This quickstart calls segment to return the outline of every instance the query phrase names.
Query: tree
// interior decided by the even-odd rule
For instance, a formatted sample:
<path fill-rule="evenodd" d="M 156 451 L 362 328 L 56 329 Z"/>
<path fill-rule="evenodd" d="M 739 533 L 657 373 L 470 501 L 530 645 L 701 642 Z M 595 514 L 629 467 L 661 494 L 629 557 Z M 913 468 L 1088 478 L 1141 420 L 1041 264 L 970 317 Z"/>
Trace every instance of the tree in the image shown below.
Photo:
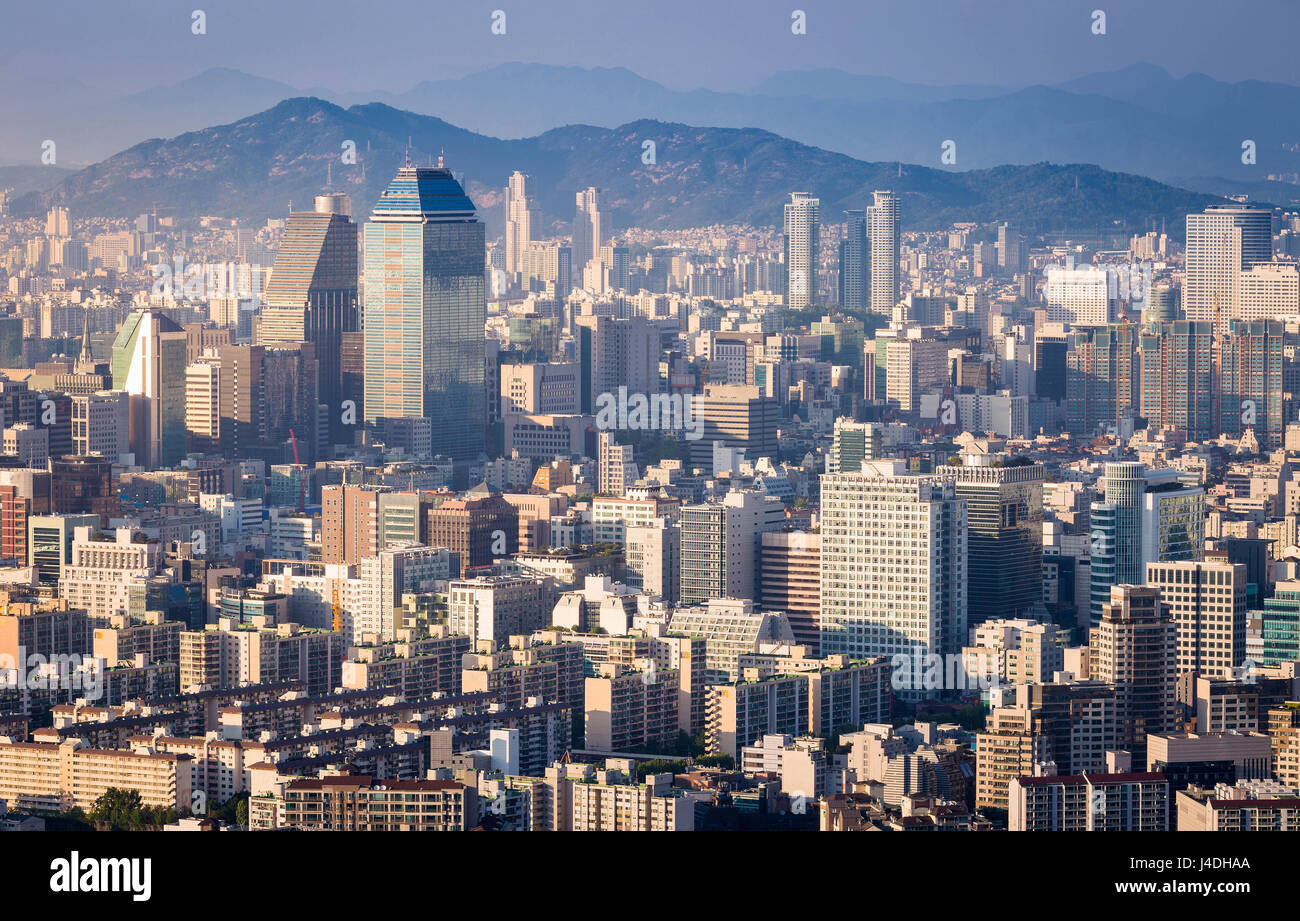
<path fill-rule="evenodd" d="M 246 796 L 241 798 L 236 807 L 235 813 L 237 826 L 248 826 L 248 800 Z"/>
<path fill-rule="evenodd" d="M 96 800 L 88 816 L 91 822 L 112 829 L 133 829 L 141 827 L 145 818 L 145 812 L 139 792 L 133 789 L 109 788 Z"/>

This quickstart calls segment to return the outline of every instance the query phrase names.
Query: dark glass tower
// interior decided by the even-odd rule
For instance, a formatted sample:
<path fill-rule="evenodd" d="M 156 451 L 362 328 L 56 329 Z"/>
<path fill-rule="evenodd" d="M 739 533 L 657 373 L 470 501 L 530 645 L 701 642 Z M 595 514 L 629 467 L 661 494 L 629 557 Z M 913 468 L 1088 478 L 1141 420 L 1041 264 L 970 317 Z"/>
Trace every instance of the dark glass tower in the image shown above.
<path fill-rule="evenodd" d="M 330 418 L 330 434 L 332 443 L 349 443 L 352 426 L 347 424 L 343 406 L 341 355 L 344 334 L 358 329 L 357 227 L 347 214 L 322 210 L 290 214 L 268 285 L 260 318 L 259 343 L 281 346 L 312 342 L 319 365 L 319 393 Z M 321 196 L 322 207 L 337 207 L 338 196 Z"/>
<path fill-rule="evenodd" d="M 364 419 L 381 434 L 389 420 L 427 418 L 430 422 L 432 452 L 463 461 L 474 461 L 485 449 L 486 413 L 484 324 L 486 316 L 484 283 L 485 231 L 470 200 L 449 169 L 404 166 L 381 195 L 364 230 L 365 271 L 364 316 L 365 381 Z"/>
<path fill-rule="evenodd" d="M 974 457 L 968 464 L 957 468 L 955 490 L 958 497 L 966 501 L 968 536 L 967 598 L 968 624 L 973 625 L 999 617 L 1032 616 L 1042 605 L 1043 572 L 1042 519 L 1043 466 L 1014 459 L 999 466 L 978 464 Z"/>
<path fill-rule="evenodd" d="M 846 238 L 840 242 L 839 259 L 839 303 L 842 308 L 867 308 L 870 302 L 870 279 L 871 265 L 866 211 L 862 210 L 846 210 Z"/>

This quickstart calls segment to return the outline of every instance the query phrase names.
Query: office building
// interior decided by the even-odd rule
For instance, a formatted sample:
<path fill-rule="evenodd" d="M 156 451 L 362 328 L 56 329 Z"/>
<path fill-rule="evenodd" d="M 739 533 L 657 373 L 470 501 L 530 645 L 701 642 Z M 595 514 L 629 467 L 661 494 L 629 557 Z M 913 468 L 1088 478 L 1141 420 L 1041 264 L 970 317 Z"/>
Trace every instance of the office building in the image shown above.
<path fill-rule="evenodd" d="M 958 497 L 951 478 L 908 474 L 900 461 L 864 462 L 862 472 L 825 475 L 821 482 L 821 647 L 823 654 L 846 654 L 856 657 L 919 653 L 956 654 L 965 642 L 967 629 L 967 526 L 965 502 Z"/>
<path fill-rule="evenodd" d="M 1100 622 L 1091 629 L 1089 644 L 1089 674 L 1091 678 L 1115 684 L 1126 738 L 1120 741 L 1131 752 L 1136 763 L 1145 761 L 1147 734 L 1176 731 L 1177 627 L 1157 587 L 1118 585 L 1111 589 L 1110 600 L 1102 606 Z"/>
<path fill-rule="evenodd" d="M 1232 318 L 1238 274 L 1259 264 L 1271 262 L 1273 255 L 1272 232 L 1272 213 L 1270 209 L 1248 204 L 1209 205 L 1201 214 L 1188 214 L 1186 221 L 1186 277 L 1182 293 L 1183 310 L 1187 320 L 1213 322 L 1219 332 L 1226 331 L 1228 321 Z"/>
<path fill-rule="evenodd" d="M 1149 562 L 1146 566 L 1146 585 L 1160 589 L 1160 599 L 1171 615 L 1176 629 L 1177 642 L 1176 657 L 1178 673 L 1195 672 L 1204 676 L 1232 678 L 1246 657 L 1247 606 L 1246 601 L 1246 567 L 1240 564 L 1208 560 L 1201 562 Z"/>
<path fill-rule="evenodd" d="M 388 419 L 422 418 L 430 420 L 432 452 L 462 461 L 475 460 L 485 449 L 487 401 L 485 388 L 484 327 L 486 312 L 484 287 L 485 237 L 473 204 L 448 169 L 403 167 L 379 198 L 364 232 L 366 286 L 363 329 L 365 334 L 365 422 L 381 430 Z"/>
<path fill-rule="evenodd" d="M 352 221 L 350 200 L 347 195 L 318 195 L 316 211 L 296 212 L 289 215 L 264 296 L 258 328 L 259 344 L 291 347 L 304 343 L 312 343 L 319 374 L 319 400 L 327 407 L 332 441 L 346 440 L 351 426 L 345 423 L 342 361 L 343 335 L 358 331 L 358 237 L 356 224 Z M 359 419 L 354 406 L 352 419 Z"/>
<path fill-rule="evenodd" d="M 150 468 L 174 466 L 186 452 L 185 401 L 186 333 L 159 311 L 143 310 L 130 315 L 123 323 L 114 341 L 112 365 L 113 389 L 127 392 L 130 401 L 129 442 L 137 463 Z"/>
<path fill-rule="evenodd" d="M 967 619 L 971 626 L 996 617 L 1032 616 L 1042 605 L 1042 508 L 1043 466 L 1012 458 L 994 466 L 990 455 L 967 455 L 955 469 L 955 493 L 966 505 L 968 566 Z"/>
<path fill-rule="evenodd" d="M 719 503 L 684 506 L 681 511 L 680 604 L 696 604 L 715 599 L 751 599 L 757 596 L 761 538 L 762 532 L 776 529 L 784 520 L 784 510 L 780 500 L 757 492 L 732 490 Z"/>

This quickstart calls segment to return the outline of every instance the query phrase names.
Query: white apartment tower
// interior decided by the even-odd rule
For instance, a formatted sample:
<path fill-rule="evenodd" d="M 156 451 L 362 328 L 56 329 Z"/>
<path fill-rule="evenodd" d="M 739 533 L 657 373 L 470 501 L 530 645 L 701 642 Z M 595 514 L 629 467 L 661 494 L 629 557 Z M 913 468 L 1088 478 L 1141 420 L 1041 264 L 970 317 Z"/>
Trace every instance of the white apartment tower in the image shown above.
<path fill-rule="evenodd" d="M 541 224 L 541 211 L 536 199 L 533 177 L 515 170 L 509 178 L 505 199 L 506 215 L 505 240 L 505 272 L 512 278 L 524 269 L 524 256 Z"/>
<path fill-rule="evenodd" d="M 889 318 L 900 297 L 899 270 L 900 244 L 900 198 L 895 192 L 877 190 L 874 194 L 874 207 L 869 210 L 868 218 L 870 233 L 871 261 L 871 291 L 870 304 L 872 312 Z"/>
<path fill-rule="evenodd" d="M 572 271 L 575 279 L 581 279 L 586 266 L 599 252 L 604 240 L 602 233 L 602 215 L 599 209 L 599 194 L 596 188 L 590 187 L 576 194 L 575 199 L 576 208 L 572 228 Z"/>
<path fill-rule="evenodd" d="M 820 200 L 805 192 L 791 192 L 791 200 L 784 207 L 785 259 L 787 274 L 787 306 L 793 309 L 803 309 L 816 302 L 818 294 L 817 287 L 820 241 Z"/>
<path fill-rule="evenodd" d="M 1203 213 L 1187 215 L 1186 234 L 1186 279 L 1183 290 L 1183 304 L 1186 320 L 1218 320 L 1220 334 L 1226 331 L 1228 321 L 1231 317 L 1238 272 L 1272 260 L 1272 215 L 1270 210 L 1248 205 L 1209 206 Z"/>
<path fill-rule="evenodd" d="M 821 481 L 821 646 L 823 654 L 847 654 L 856 658 L 899 654 L 958 654 L 967 637 L 967 537 L 965 503 L 957 497 L 952 480 L 937 476 L 908 474 L 902 461 L 867 460 L 859 473 L 826 474 Z"/>

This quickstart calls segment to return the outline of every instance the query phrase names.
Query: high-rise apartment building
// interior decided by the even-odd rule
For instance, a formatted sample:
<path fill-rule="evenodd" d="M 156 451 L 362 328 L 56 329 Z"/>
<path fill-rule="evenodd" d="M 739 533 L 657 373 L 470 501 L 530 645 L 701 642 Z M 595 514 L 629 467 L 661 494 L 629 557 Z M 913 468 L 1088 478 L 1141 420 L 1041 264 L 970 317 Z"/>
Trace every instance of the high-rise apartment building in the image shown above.
<path fill-rule="evenodd" d="M 1145 763 L 1147 734 L 1168 732 L 1176 729 L 1177 628 L 1158 588 L 1138 585 L 1116 585 L 1111 590 L 1109 600 L 1102 605 L 1100 621 L 1091 629 L 1089 643 L 1089 677 L 1116 685 L 1124 737 L 1120 742 L 1131 751 L 1135 762 Z"/>
<path fill-rule="evenodd" d="M 541 228 L 541 211 L 536 198 L 533 177 L 516 170 L 509 178 L 505 196 L 506 223 L 505 228 L 505 270 L 512 282 L 515 275 L 523 271 L 524 259 L 534 235 Z"/>
<path fill-rule="evenodd" d="M 784 246 L 787 281 L 786 304 L 792 309 L 803 309 L 819 301 L 818 277 L 820 246 L 820 200 L 807 192 L 791 192 L 791 201 L 784 207 Z"/>
<path fill-rule="evenodd" d="M 872 312 L 890 318 L 900 296 L 899 263 L 901 252 L 900 240 L 900 198 L 895 192 L 879 190 L 874 193 L 874 205 L 869 212 L 871 265 L 870 306 Z"/>
<path fill-rule="evenodd" d="M 1220 422 L 1216 417 L 1215 400 L 1217 389 L 1215 381 L 1214 323 L 1206 321 L 1176 321 L 1143 331 L 1140 337 L 1141 371 L 1140 408 L 1150 428 L 1184 432 L 1189 439 L 1202 440 L 1213 438 Z"/>
<path fill-rule="evenodd" d="M 1219 423 L 1221 432 L 1236 436 L 1252 430 L 1262 452 L 1275 451 L 1283 446 L 1285 427 L 1283 411 L 1284 323 L 1272 318 L 1253 320 L 1231 320 L 1227 335 L 1219 341 Z"/>
<path fill-rule="evenodd" d="M 1112 324 L 1107 327 L 1072 333 L 1068 336 L 1065 360 L 1065 392 L 1067 427 L 1073 436 L 1091 436 L 1100 428 L 1118 427 L 1124 415 L 1138 411 L 1140 378 L 1137 328 L 1129 324 Z"/>

